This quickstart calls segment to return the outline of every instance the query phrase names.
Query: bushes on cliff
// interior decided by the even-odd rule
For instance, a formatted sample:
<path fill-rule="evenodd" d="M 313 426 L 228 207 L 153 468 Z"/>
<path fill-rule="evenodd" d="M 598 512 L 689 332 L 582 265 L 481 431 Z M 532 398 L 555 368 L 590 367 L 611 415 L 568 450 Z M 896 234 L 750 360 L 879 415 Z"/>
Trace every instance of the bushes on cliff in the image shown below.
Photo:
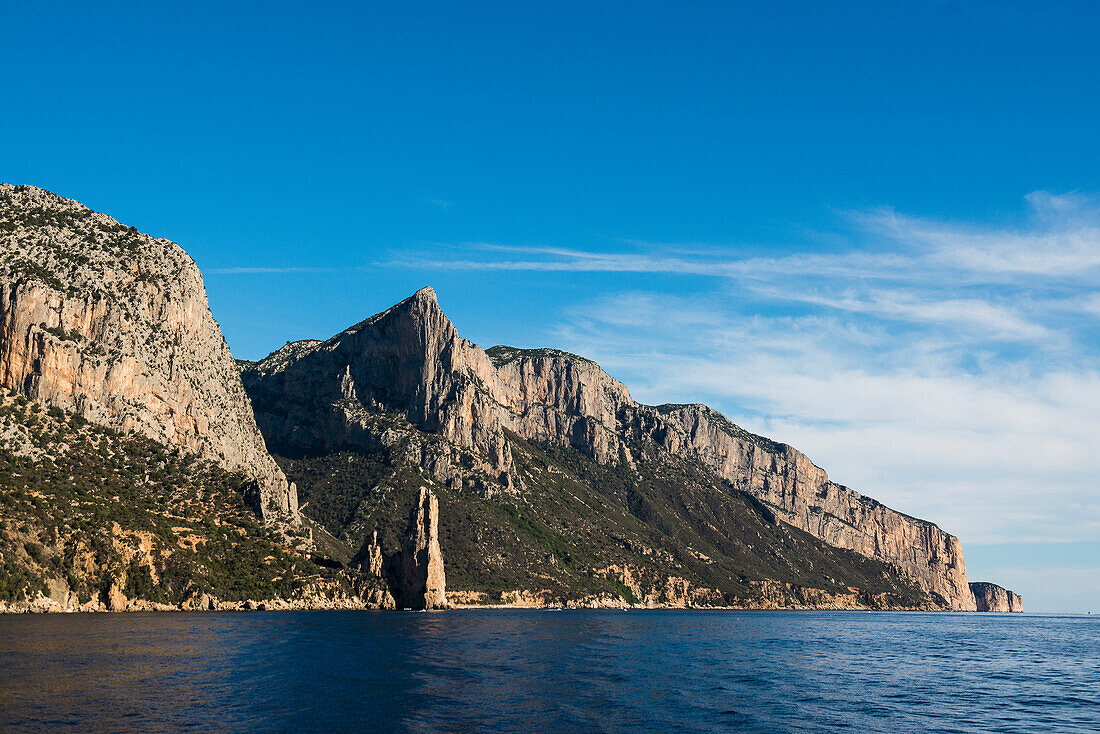
<path fill-rule="evenodd" d="M 282 546 L 278 538 L 262 525 L 242 499 L 246 480 L 209 462 L 137 435 L 122 435 L 55 408 L 48 410 L 0 391 L 0 416 L 9 418 L 41 453 L 32 457 L 13 452 L 13 446 L 0 445 L 0 508 L 7 521 L 0 525 L 0 600 L 31 598 L 45 589 L 45 577 L 64 579 L 83 602 L 105 591 L 115 580 L 124 580 L 122 591 L 127 597 L 174 604 L 205 592 L 226 600 L 263 599 L 292 595 L 303 582 L 299 577 L 317 572 L 315 565 Z"/>
<path fill-rule="evenodd" d="M 34 597 L 39 592 L 44 593 L 47 588 L 43 578 L 34 568 L 19 558 L 15 545 L 8 538 L 0 537 L 0 601 L 12 602 Z"/>

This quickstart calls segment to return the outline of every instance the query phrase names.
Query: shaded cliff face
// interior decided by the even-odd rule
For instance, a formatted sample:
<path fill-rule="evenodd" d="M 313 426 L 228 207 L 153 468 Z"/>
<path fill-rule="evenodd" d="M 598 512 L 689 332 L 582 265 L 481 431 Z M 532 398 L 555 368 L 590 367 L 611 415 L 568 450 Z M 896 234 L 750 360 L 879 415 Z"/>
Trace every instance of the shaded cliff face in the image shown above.
<path fill-rule="evenodd" d="M 929 595 L 932 606 L 957 610 L 974 610 L 959 540 L 930 523 L 905 516 L 828 479 L 827 474 L 794 448 L 748 433 L 704 405 L 646 406 L 633 402 L 626 388 L 589 360 L 555 350 L 494 347 L 486 352 L 460 337 L 438 306 L 432 289 L 423 289 L 408 300 L 324 342 L 295 342 L 244 370 L 243 379 L 256 409 L 258 422 L 271 444 L 293 451 L 320 453 L 348 449 L 393 449 L 408 432 L 379 417 L 388 414 L 409 422 L 416 430 L 437 433 L 465 452 L 447 453 L 447 448 L 406 450 L 440 482 L 458 489 L 480 468 L 498 476 L 500 491 L 515 491 L 530 481 L 514 466 L 514 439 L 572 447 L 600 464 L 638 472 L 640 457 L 655 457 L 658 464 L 679 459 L 704 468 L 717 482 L 752 495 L 777 518 L 837 548 L 897 566 Z"/>
<path fill-rule="evenodd" d="M 37 401 L 72 411 L 96 423 L 124 431 L 135 431 L 160 442 L 180 447 L 254 479 L 261 511 L 268 517 L 296 518 L 296 492 L 267 452 L 230 352 L 209 310 L 202 278 L 194 262 L 174 243 L 144 235 L 82 205 L 34 187 L 0 184 L 0 384 Z"/>
<path fill-rule="evenodd" d="M 427 287 L 390 309 L 348 329 L 326 341 L 295 341 L 259 362 L 244 367 L 241 374 L 269 443 L 287 452 L 316 452 L 376 446 L 384 429 L 379 416 L 395 415 L 427 430 L 440 433 L 456 446 L 472 450 L 488 470 L 505 474 L 512 462 L 492 398 L 485 388 L 493 377 L 492 363 L 481 349 L 461 337 L 437 306 L 434 291 Z"/>
<path fill-rule="evenodd" d="M 992 583 L 986 582 L 971 582 L 969 586 L 974 596 L 976 611 L 983 612 L 1023 612 L 1022 597 L 1014 592 Z"/>

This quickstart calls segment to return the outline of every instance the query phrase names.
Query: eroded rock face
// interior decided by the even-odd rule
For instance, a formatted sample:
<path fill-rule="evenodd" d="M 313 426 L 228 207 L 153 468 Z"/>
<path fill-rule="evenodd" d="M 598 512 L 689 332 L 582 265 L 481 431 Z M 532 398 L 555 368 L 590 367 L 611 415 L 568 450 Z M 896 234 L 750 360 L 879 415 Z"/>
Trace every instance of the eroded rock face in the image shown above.
<path fill-rule="evenodd" d="M 621 447 L 619 413 L 622 408 L 635 405 L 626 387 L 606 374 L 596 363 L 578 356 L 550 349 L 522 350 L 498 346 L 487 351 L 496 369 L 489 384 L 495 402 L 500 406 L 502 424 L 527 439 L 540 439 L 569 445 L 582 451 L 602 463 L 618 460 Z"/>
<path fill-rule="evenodd" d="M 968 585 L 974 596 L 976 611 L 983 612 L 1023 612 L 1022 597 L 1014 592 L 992 583 L 986 582 L 972 582 Z"/>
<path fill-rule="evenodd" d="M 378 533 L 376 529 L 372 534 L 372 538 L 367 551 L 367 560 L 365 570 L 372 575 L 378 577 L 382 577 L 384 570 L 384 559 L 381 547 L 378 538 Z"/>
<path fill-rule="evenodd" d="M 266 515 L 294 519 L 297 515 L 297 494 L 266 450 L 229 349 L 209 309 L 202 278 L 196 265 L 177 244 L 144 235 L 82 205 L 34 187 L 0 184 L 0 384 L 33 399 L 73 411 L 92 421 L 123 431 L 133 430 L 169 445 L 178 446 L 255 479 L 260 507 Z"/>
<path fill-rule="evenodd" d="M 398 415 L 425 430 L 438 432 L 457 446 L 475 451 L 490 471 L 507 472 L 512 460 L 491 394 L 484 388 L 493 378 L 493 366 L 483 350 L 459 336 L 437 305 L 434 290 L 425 287 L 405 301 L 323 342 L 311 341 L 293 342 L 263 360 L 242 369 L 242 377 L 266 436 L 275 445 L 292 449 L 330 451 L 374 447 L 379 439 L 378 414 Z"/>
<path fill-rule="evenodd" d="M 631 446 L 701 463 L 725 481 L 754 495 L 781 519 L 835 546 L 900 566 L 941 608 L 974 610 L 959 540 L 931 523 L 902 515 L 863 495 L 830 481 L 826 473 L 795 449 L 746 432 L 703 405 L 644 406 L 632 400 L 627 389 L 590 360 L 555 350 L 494 347 L 486 351 L 460 337 L 437 304 L 434 291 L 426 287 L 396 306 L 323 342 L 295 342 L 243 371 L 244 382 L 256 408 L 259 424 L 269 440 L 301 448 L 329 451 L 386 444 L 389 431 L 378 424 L 378 411 L 398 414 L 420 428 L 436 432 L 481 457 L 485 469 L 500 473 L 505 486 L 512 487 L 512 460 L 506 434 L 571 446 L 603 463 L 632 462 Z M 420 460 L 442 482 L 456 481 L 453 465 L 441 472 L 438 458 Z"/>
<path fill-rule="evenodd" d="M 411 609 L 443 609 L 447 607 L 445 576 L 443 558 L 439 543 L 438 521 L 439 517 L 439 505 L 436 495 L 422 486 L 417 503 L 412 511 L 402 550 L 397 560 L 398 582 L 401 606 Z"/>
<path fill-rule="evenodd" d="M 963 611 L 974 610 L 959 539 L 928 522 L 906 516 L 829 479 L 826 473 L 794 448 L 748 433 L 705 405 L 647 406 L 633 402 L 626 388 L 588 360 L 552 350 L 514 350 L 496 347 L 488 351 L 497 367 L 496 396 L 503 409 L 500 423 L 526 439 L 543 439 L 576 447 L 603 463 L 621 458 L 630 462 L 629 443 L 652 442 L 670 454 L 699 461 L 731 484 L 752 494 L 771 507 L 779 518 L 831 544 L 876 559 L 899 565 L 942 607 Z"/>

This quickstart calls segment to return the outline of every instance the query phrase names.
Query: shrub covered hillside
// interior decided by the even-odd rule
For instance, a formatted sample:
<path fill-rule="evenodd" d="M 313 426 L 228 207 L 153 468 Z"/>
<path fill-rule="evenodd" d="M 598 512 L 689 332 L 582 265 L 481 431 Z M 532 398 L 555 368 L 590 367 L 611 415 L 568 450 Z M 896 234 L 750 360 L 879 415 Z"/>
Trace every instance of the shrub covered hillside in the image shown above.
<path fill-rule="evenodd" d="M 575 449 L 508 436 L 521 491 L 493 490 L 489 477 L 449 485 L 440 483 L 412 460 L 442 438 L 422 431 L 391 415 L 386 426 L 395 443 L 388 448 L 277 458 L 289 478 L 298 484 L 304 516 L 320 524 L 336 538 L 326 550 L 334 558 L 354 565 L 365 559 L 376 533 L 383 553 L 395 553 L 421 486 L 429 486 L 440 499 L 439 531 L 450 600 L 465 604 L 600 605 L 631 604 L 756 607 L 789 606 L 894 609 L 931 608 L 930 599 L 895 567 L 831 546 L 781 521 L 754 497 L 722 483 L 695 464 L 660 457 L 638 445 L 629 446 L 636 463 L 602 465 Z"/>
<path fill-rule="evenodd" d="M 213 598 L 226 601 L 294 598 L 325 584 L 338 590 L 348 581 L 313 563 L 308 554 L 288 548 L 282 539 L 263 526 L 244 501 L 246 479 L 187 453 L 133 434 L 125 435 L 90 423 L 78 416 L 4 391 L 0 393 L 0 602 L 23 602 L 49 597 L 61 608 L 152 608 L 158 605 L 213 606 Z"/>

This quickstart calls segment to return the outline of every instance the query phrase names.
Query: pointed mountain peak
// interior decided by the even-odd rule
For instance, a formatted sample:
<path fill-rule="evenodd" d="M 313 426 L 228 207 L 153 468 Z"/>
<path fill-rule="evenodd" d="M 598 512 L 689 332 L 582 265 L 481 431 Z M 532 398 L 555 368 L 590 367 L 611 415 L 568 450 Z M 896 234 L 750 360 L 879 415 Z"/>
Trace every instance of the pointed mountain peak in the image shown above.
<path fill-rule="evenodd" d="M 431 286 L 426 286 L 414 292 L 412 299 L 420 301 L 430 301 L 437 304 L 437 298 L 436 293 Z"/>
<path fill-rule="evenodd" d="M 439 307 L 434 289 L 429 286 L 420 289 L 410 296 L 387 309 L 368 318 L 350 327 L 340 334 L 335 335 L 329 341 L 337 340 L 344 334 L 358 333 L 368 326 L 379 324 L 391 320 L 396 317 L 403 317 L 412 316 L 419 319 L 428 316 L 439 316 L 444 323 L 451 324 Z"/>
<path fill-rule="evenodd" d="M 438 303 L 436 293 L 432 287 L 427 286 L 418 290 L 413 294 L 381 313 L 375 316 L 378 316 L 395 311 L 401 311 L 415 309 L 433 308 L 438 309 Z"/>
<path fill-rule="evenodd" d="M 442 314 L 441 310 L 438 303 L 436 293 L 432 287 L 427 286 L 418 290 L 412 295 L 390 308 L 387 312 L 397 312 L 409 311 L 426 314 L 437 313 Z"/>
<path fill-rule="evenodd" d="M 437 299 L 436 293 L 432 287 L 427 286 L 418 290 L 413 294 L 381 313 L 371 318 L 376 319 L 381 316 L 395 312 L 416 311 L 423 312 L 440 311 Z"/>

